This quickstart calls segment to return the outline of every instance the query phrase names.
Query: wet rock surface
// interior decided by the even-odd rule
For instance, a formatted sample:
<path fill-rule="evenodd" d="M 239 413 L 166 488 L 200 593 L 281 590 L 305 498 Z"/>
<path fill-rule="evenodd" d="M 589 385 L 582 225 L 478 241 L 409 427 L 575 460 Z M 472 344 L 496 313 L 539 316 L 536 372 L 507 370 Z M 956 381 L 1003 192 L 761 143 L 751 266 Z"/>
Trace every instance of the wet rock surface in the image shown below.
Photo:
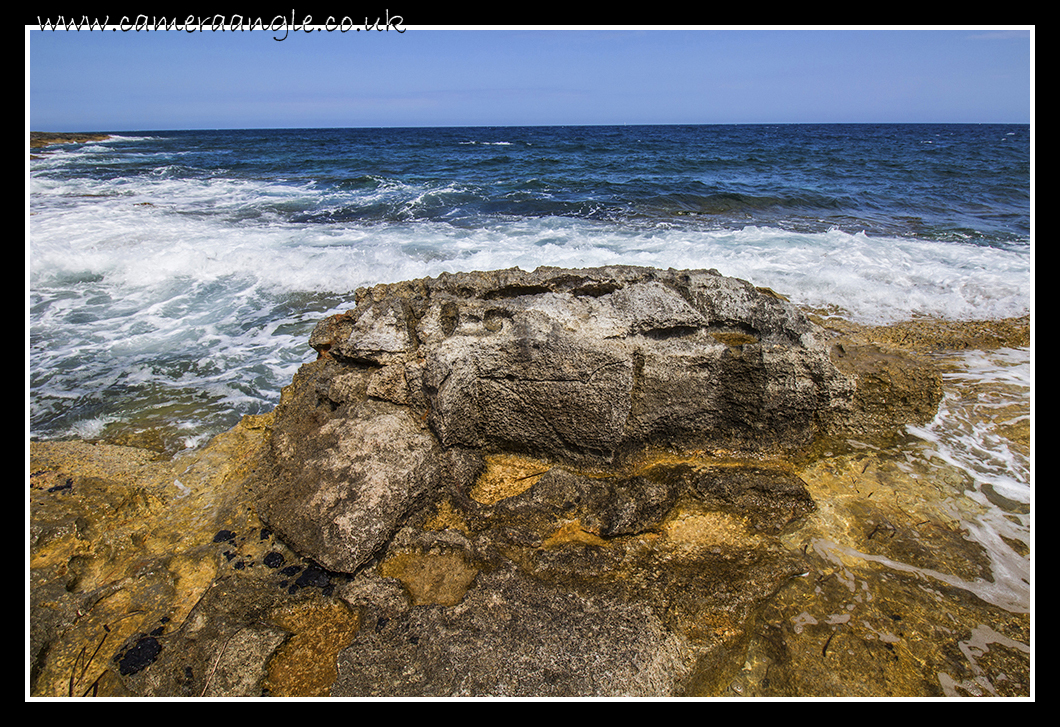
<path fill-rule="evenodd" d="M 354 311 L 322 321 L 311 338 L 319 360 L 303 366 L 272 415 L 250 418 L 199 451 L 168 460 L 146 450 L 87 443 L 33 443 L 31 450 L 31 694 L 41 696 L 1017 696 L 1029 693 L 1029 607 L 1005 592 L 996 556 L 969 534 L 967 482 L 900 429 L 933 417 L 944 387 L 936 365 L 875 333 L 819 326 L 774 293 L 709 272 L 610 268 L 459 275 L 359 290 Z"/>

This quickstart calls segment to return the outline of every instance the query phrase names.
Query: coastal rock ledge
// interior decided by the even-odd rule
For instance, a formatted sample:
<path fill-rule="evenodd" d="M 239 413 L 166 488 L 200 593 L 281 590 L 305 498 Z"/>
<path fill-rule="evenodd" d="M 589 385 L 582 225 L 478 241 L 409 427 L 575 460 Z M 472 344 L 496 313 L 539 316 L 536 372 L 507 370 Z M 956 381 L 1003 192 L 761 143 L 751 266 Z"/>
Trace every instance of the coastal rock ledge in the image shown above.
<path fill-rule="evenodd" d="M 309 341 L 319 356 L 299 369 L 274 412 L 245 419 L 201 450 L 169 458 L 143 450 L 83 442 L 31 443 L 31 693 L 42 696 L 695 696 L 726 694 L 846 695 L 864 693 L 938 695 L 936 671 L 971 681 L 974 673 L 950 666 L 956 646 L 941 654 L 881 662 L 878 641 L 868 641 L 863 659 L 804 685 L 800 678 L 834 642 L 824 623 L 807 638 L 804 591 L 827 613 L 846 613 L 853 589 L 811 530 L 822 527 L 841 543 L 862 531 L 876 548 L 881 497 L 852 501 L 866 523 L 836 518 L 841 499 L 804 474 L 820 459 L 829 473 L 846 472 L 847 439 L 883 448 L 906 423 L 930 421 L 942 398 L 940 373 L 918 356 L 819 326 L 779 294 L 711 270 L 681 271 L 618 266 L 583 270 L 547 268 L 454 274 L 357 290 L 354 308 L 319 322 Z M 867 600 L 890 609 L 924 593 L 915 583 L 899 596 Z M 748 681 L 763 660 L 774 665 L 767 680 Z M 867 481 L 879 469 L 857 460 L 857 476 Z M 963 617 L 971 626 L 988 621 L 976 610 Z M 923 560 L 942 547 L 915 551 Z"/>
<path fill-rule="evenodd" d="M 849 419 L 857 381 L 835 367 L 817 329 L 797 309 L 769 291 L 713 271 L 663 271 L 625 266 L 588 270 L 541 268 L 531 273 L 517 269 L 449 275 L 358 290 L 355 309 L 320 322 L 309 341 L 320 357 L 300 370 L 278 406 L 269 455 L 273 466 L 260 495 L 260 515 L 296 548 L 331 570 L 353 573 L 371 559 L 410 514 L 443 492 L 468 493 L 489 455 L 538 458 L 553 466 L 614 470 L 651 452 L 729 450 L 764 455 L 800 448 Z M 760 485 L 739 489 L 767 493 L 773 488 Z M 609 521 L 599 535 L 612 535 Z"/>
<path fill-rule="evenodd" d="M 339 657 L 335 691 L 349 695 L 655 695 L 679 693 L 730 652 L 724 647 L 759 602 L 803 568 L 776 540 L 786 525 L 816 507 L 787 458 L 830 436 L 855 427 L 862 436 L 887 433 L 910 419 L 930 420 L 941 396 L 937 373 L 879 374 L 880 357 L 830 345 L 821 330 L 778 294 L 711 270 L 679 271 L 620 266 L 580 270 L 547 268 L 454 274 L 357 290 L 355 308 L 322 321 L 309 339 L 319 358 L 303 366 L 282 396 L 252 492 L 260 518 L 291 548 L 331 572 L 350 574 L 342 597 L 361 614 L 362 627 Z M 879 402 L 903 402 L 897 414 Z M 851 361 L 871 362 L 861 371 Z"/>

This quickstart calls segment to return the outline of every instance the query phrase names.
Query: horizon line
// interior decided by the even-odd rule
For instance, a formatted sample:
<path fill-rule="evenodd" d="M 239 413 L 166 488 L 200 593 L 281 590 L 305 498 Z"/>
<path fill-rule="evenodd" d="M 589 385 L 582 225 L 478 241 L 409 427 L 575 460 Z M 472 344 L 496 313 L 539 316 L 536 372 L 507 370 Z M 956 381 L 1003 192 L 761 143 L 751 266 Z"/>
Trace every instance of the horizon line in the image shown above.
<path fill-rule="evenodd" d="M 29 133 L 68 134 L 82 134 L 193 131 L 264 131 L 380 129 L 397 130 L 413 129 L 506 128 L 620 127 L 714 126 L 784 126 L 865 125 L 897 126 L 906 125 L 1009 125 L 1028 126 L 1032 123 L 1028 121 L 806 121 L 797 122 L 777 121 L 750 121 L 746 122 L 686 122 L 624 123 L 618 122 L 596 123 L 514 124 L 433 124 L 399 125 L 331 126 L 253 126 L 165 128 L 117 129 L 67 129 L 57 130 L 28 128 Z"/>

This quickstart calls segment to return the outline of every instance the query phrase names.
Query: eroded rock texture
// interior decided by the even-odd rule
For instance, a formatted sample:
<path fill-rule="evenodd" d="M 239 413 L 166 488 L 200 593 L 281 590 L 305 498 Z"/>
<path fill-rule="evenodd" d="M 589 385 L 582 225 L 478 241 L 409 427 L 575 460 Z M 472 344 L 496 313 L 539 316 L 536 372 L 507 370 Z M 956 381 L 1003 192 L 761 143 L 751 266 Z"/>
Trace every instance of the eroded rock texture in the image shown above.
<path fill-rule="evenodd" d="M 806 445 L 848 412 L 855 388 L 853 378 L 839 372 L 808 319 L 776 295 L 712 271 L 671 271 L 617 267 L 591 270 L 540 269 L 532 273 L 517 270 L 451 275 L 360 290 L 355 309 L 320 323 L 310 340 L 320 359 L 304 367 L 279 407 L 272 449 L 275 470 L 261 503 L 267 521 L 330 568 L 352 572 L 367 561 L 407 514 L 444 487 L 467 488 L 483 454 L 509 452 L 579 467 L 615 466 L 650 449 L 698 450 L 727 448 L 771 454 Z"/>
<path fill-rule="evenodd" d="M 320 357 L 302 368 L 283 395 L 254 489 L 259 514 L 291 547 L 328 570 L 352 577 L 340 596 L 361 614 L 361 628 L 337 661 L 336 693 L 404 695 L 488 694 L 547 695 L 674 694 L 727 654 L 756 606 L 803 568 L 797 556 L 776 546 L 778 533 L 816 506 L 785 457 L 844 427 L 887 429 L 909 412 L 890 417 L 883 405 L 861 413 L 857 403 L 887 399 L 886 388 L 918 377 L 868 376 L 855 365 L 865 359 L 853 345 L 834 352 L 818 327 L 774 292 L 713 272 L 611 267 L 591 270 L 538 269 L 450 275 L 358 290 L 355 309 L 320 322 L 309 341 Z"/>

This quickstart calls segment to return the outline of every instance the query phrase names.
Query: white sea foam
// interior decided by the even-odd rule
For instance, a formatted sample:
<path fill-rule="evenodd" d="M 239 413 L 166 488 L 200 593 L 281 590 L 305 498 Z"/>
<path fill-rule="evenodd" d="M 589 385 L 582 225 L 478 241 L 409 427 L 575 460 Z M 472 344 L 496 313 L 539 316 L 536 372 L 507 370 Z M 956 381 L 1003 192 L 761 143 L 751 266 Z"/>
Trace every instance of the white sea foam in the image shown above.
<path fill-rule="evenodd" d="M 1031 414 L 1031 353 L 1029 349 L 1001 349 L 996 351 L 974 351 L 948 358 L 942 363 L 950 371 L 944 375 L 945 395 L 935 419 L 925 426 L 908 427 L 909 432 L 925 442 L 925 454 L 963 472 L 970 484 L 962 494 L 976 504 L 958 516 L 970 539 L 980 544 L 992 560 L 993 582 L 980 584 L 973 590 L 991 602 L 1010 601 L 1025 609 L 1029 596 L 1030 560 L 1012 545 L 1021 541 L 1027 551 L 1030 547 L 1030 514 L 1034 491 L 1030 448 L 1009 438 L 1014 431 L 1018 437 L 1023 425 L 1029 425 Z"/>
<path fill-rule="evenodd" d="M 1030 460 L 1005 436 L 1005 430 L 1030 423 L 1031 367 L 1031 349 L 1004 349 L 994 351 L 974 351 L 955 357 L 959 362 L 958 369 L 944 375 L 947 390 L 935 419 L 928 425 L 908 428 L 911 433 L 932 444 L 936 456 L 966 472 L 981 491 L 984 487 L 1014 502 L 1029 504 L 1031 497 Z"/>
<path fill-rule="evenodd" d="M 48 189 L 45 181 L 36 190 L 44 200 L 53 192 L 58 202 L 44 214 L 31 217 L 32 241 L 31 273 L 38 284 L 57 276 L 100 274 L 125 285 L 160 286 L 174 279 L 209 280 L 242 275 L 273 290 L 348 292 L 358 285 L 462 270 L 549 265 L 582 266 L 623 263 L 683 268 L 712 267 L 789 295 L 796 303 L 820 307 L 835 306 L 855 318 L 869 322 L 885 322 L 919 316 L 938 316 L 956 319 L 1008 317 L 1030 310 L 1030 262 L 1027 253 L 977 245 L 877 237 L 838 231 L 802 233 L 755 227 L 733 230 L 617 226 L 594 221 L 547 217 L 497 221 L 476 227 L 460 227 L 441 222 L 374 224 L 281 224 L 276 207 L 286 200 L 302 205 L 315 192 L 303 186 L 224 181 L 161 180 L 125 192 L 120 185 L 83 189 Z M 410 212 L 438 190 L 390 190 L 384 185 L 365 196 L 400 201 Z M 67 205 L 71 194 L 105 195 L 74 206 Z"/>
<path fill-rule="evenodd" d="M 210 177 L 194 177 L 179 165 L 182 152 L 155 157 L 143 151 L 144 173 L 108 179 L 102 174 L 63 182 L 47 175 L 32 175 L 29 259 L 33 388 L 40 401 L 94 398 L 114 389 L 140 391 L 198 387 L 212 402 L 268 407 L 309 352 L 305 339 L 318 317 L 349 307 L 356 287 L 451 272 L 546 265 L 572 267 L 623 264 L 681 268 L 710 268 L 772 288 L 798 304 L 833 309 L 859 321 L 879 323 L 926 315 L 960 319 L 1003 317 L 1027 313 L 1030 305 L 1030 264 L 1027 252 L 975 245 L 870 236 L 839 231 L 800 233 L 762 226 L 723 230 L 654 221 L 620 223 L 558 216 L 476 218 L 473 223 L 431 215 L 429 210 L 451 208 L 468 189 L 461 183 L 430 184 L 377 177 L 360 189 L 323 188 L 306 180 L 233 178 L 218 171 Z M 70 163 L 62 155 L 104 157 L 113 151 L 105 143 L 85 145 L 33 162 L 41 168 Z M 345 209 L 363 210 L 375 204 L 389 211 L 381 218 L 342 221 Z M 291 212 L 306 215 L 304 222 L 292 221 Z"/>

